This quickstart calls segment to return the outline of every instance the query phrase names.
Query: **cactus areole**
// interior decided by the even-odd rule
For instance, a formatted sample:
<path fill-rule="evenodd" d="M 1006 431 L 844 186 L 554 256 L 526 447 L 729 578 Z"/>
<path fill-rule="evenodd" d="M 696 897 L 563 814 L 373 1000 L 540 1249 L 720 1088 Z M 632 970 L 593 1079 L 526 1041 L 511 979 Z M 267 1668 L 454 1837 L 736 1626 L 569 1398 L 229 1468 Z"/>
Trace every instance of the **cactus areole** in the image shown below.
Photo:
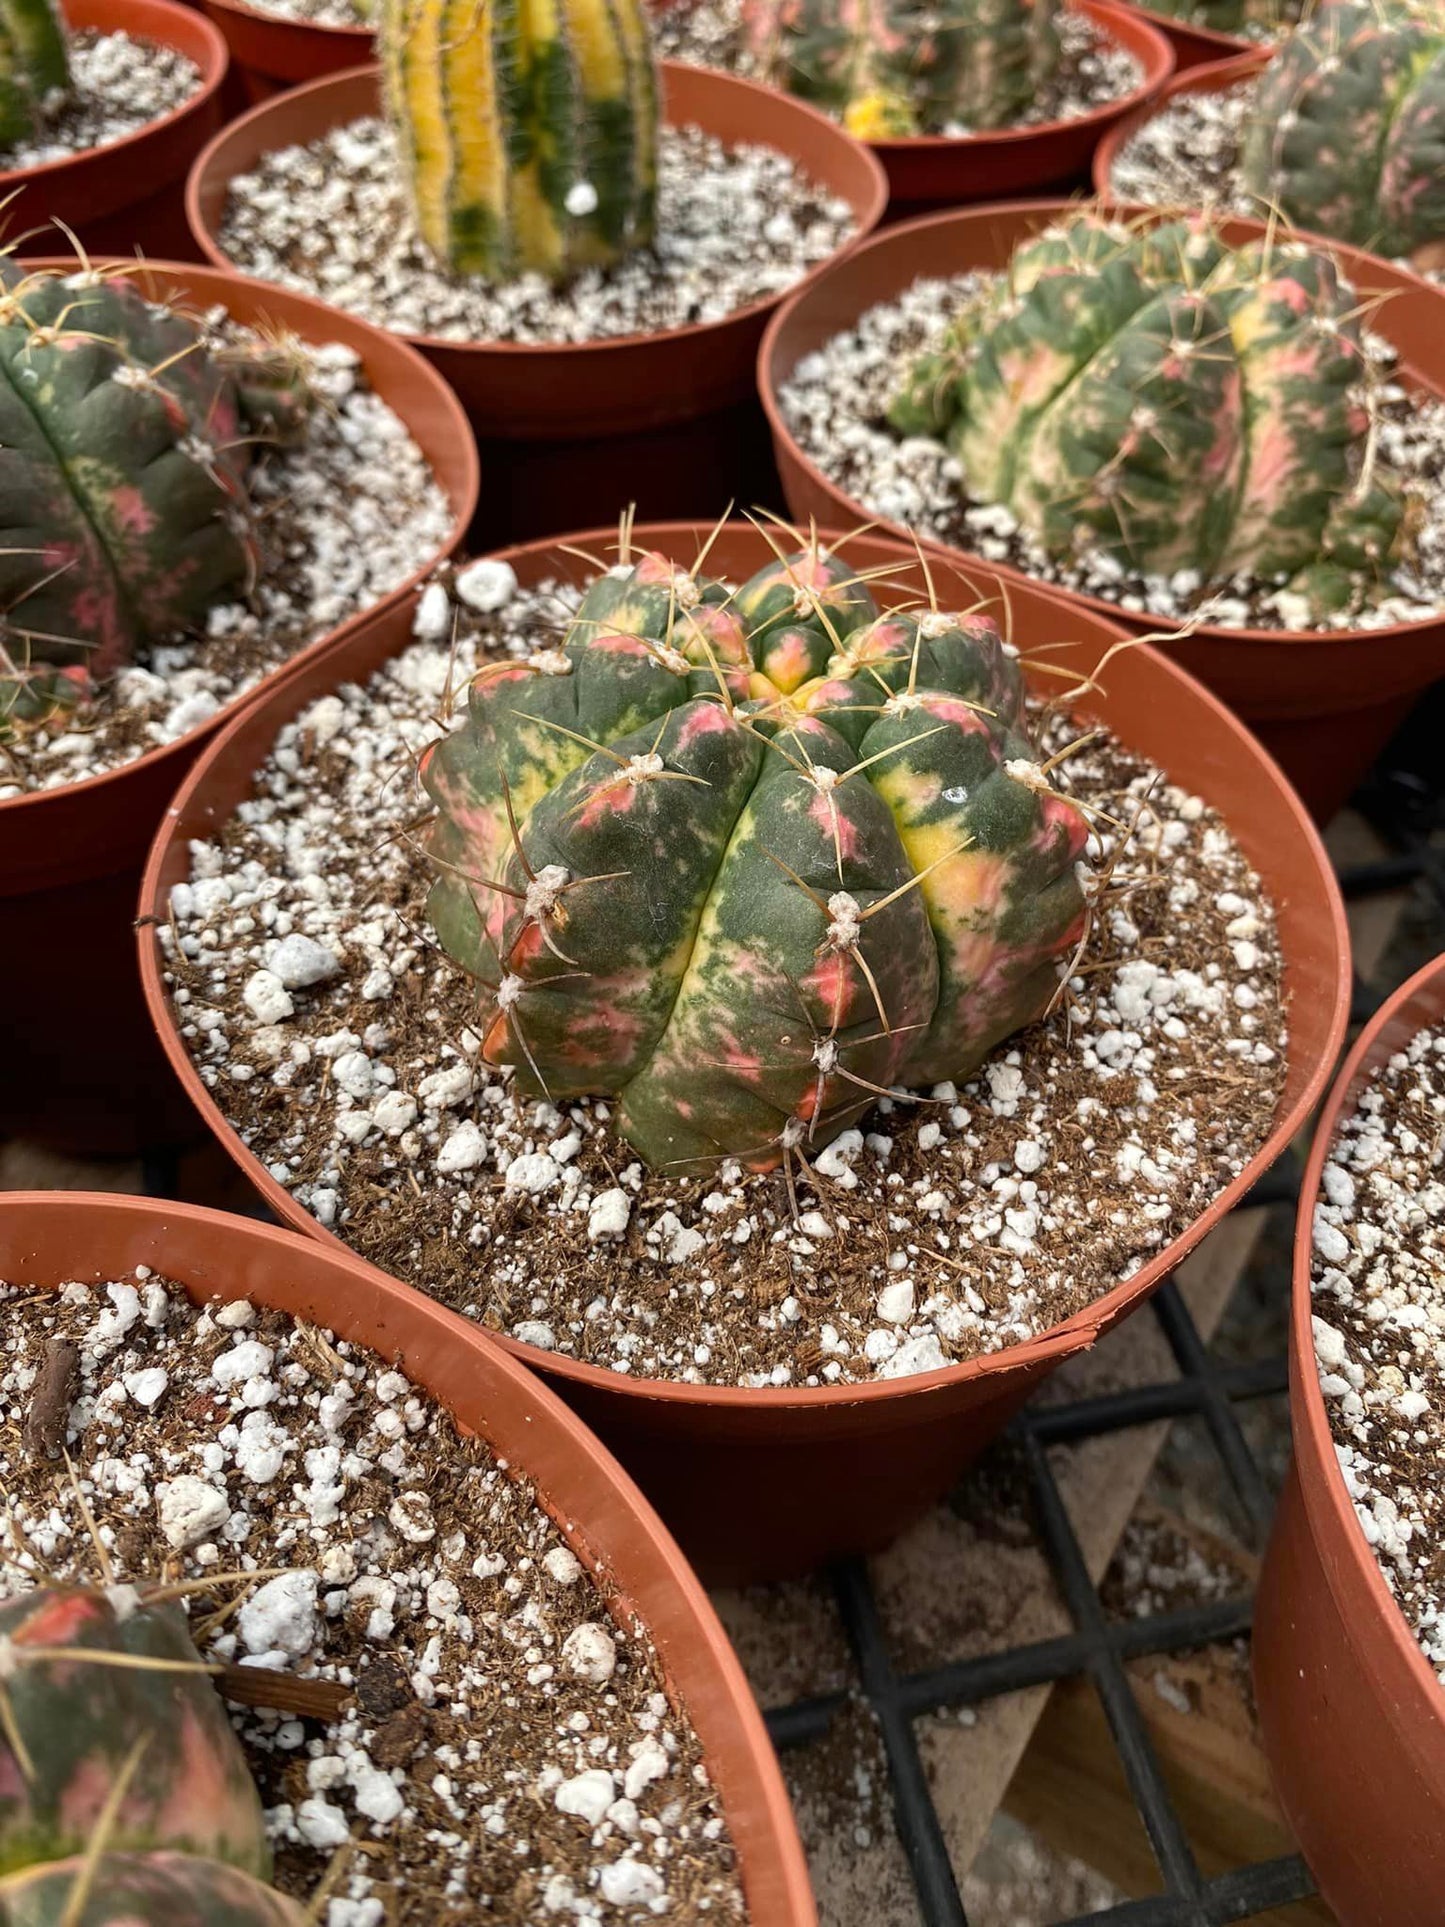
<path fill-rule="evenodd" d="M 53 0 L 0 0 L 0 150 L 16 145 L 33 133 L 47 105 L 70 87 L 65 35 Z"/>
<path fill-rule="evenodd" d="M 613 1097 L 620 1131 L 652 1167 L 701 1167 L 731 1155 L 758 1169 L 826 1143 L 887 1093 L 967 1077 L 994 1045 L 1045 1011 L 1085 920 L 1077 863 L 1087 835 L 1080 812 L 1051 786 L 1023 729 L 1020 665 L 987 616 L 922 609 L 882 615 L 850 564 L 816 545 L 764 569 L 736 593 L 655 553 L 614 567 L 590 586 L 563 637 L 525 660 L 490 663 L 474 679 L 461 725 L 425 754 L 422 781 L 438 808 L 428 838 L 437 873 L 428 908 L 442 944 L 482 987 L 486 1061 L 512 1067 L 521 1090 L 554 1098 Z"/>
<path fill-rule="evenodd" d="M 1204 220 L 1127 228 L 1083 212 L 1018 248 L 1008 269 L 967 302 L 942 347 L 913 366 L 889 413 L 899 433 L 939 435 L 959 457 L 973 499 L 1004 504 L 1052 557 L 1101 552 L 1148 576 L 1190 575 L 1197 586 L 1240 576 L 1286 581 L 1315 610 L 1346 606 L 1380 582 L 1407 534 L 1402 495 L 1373 459 L 1368 390 L 1370 369 L 1361 348 L 1358 300 L 1326 251 L 1276 238 L 1232 250 Z"/>

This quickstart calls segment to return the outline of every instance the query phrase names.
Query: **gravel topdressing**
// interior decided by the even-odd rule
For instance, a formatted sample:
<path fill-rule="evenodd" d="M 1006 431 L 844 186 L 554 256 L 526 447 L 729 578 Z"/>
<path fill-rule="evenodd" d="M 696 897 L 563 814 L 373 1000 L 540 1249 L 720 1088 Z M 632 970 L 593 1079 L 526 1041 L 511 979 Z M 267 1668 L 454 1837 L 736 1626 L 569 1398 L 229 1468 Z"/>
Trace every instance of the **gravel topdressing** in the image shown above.
<path fill-rule="evenodd" d="M 1027 127 L 1076 118 L 1117 101 L 1141 85 L 1144 68 L 1125 48 L 1112 42 L 1083 16 L 1064 11 L 1058 18 L 1061 58 L 1057 70 L 1040 89 L 1032 103 L 1008 126 Z M 700 0 L 690 5 L 683 2 L 660 13 L 654 24 L 654 37 L 659 53 L 666 57 L 735 73 L 749 79 L 763 77 L 747 41 L 742 0 Z M 967 137 L 976 131 L 963 121 L 951 120 L 923 132 L 953 137 Z"/>
<path fill-rule="evenodd" d="M 368 387 L 354 350 L 333 343 L 308 351 L 317 398 L 303 445 L 260 453 L 248 482 L 262 540 L 262 570 L 249 602 L 225 602 L 211 609 L 206 635 L 152 643 L 99 689 L 95 702 L 50 729 L 35 729 L 0 747 L 0 800 L 93 777 L 187 734 L 306 645 L 371 606 L 433 558 L 450 531 L 453 510 L 402 420 Z M 216 319 L 232 339 L 245 331 Z"/>
<path fill-rule="evenodd" d="M 446 592 L 436 584 L 418 606 L 422 637 L 362 688 L 339 688 L 282 731 L 254 795 L 215 842 L 193 844 L 193 881 L 175 889 L 162 939 L 182 1033 L 220 1107 L 274 1178 L 320 1221 L 381 1267 L 518 1340 L 640 1376 L 735 1385 L 835 1384 L 921 1372 L 1034 1337 L 1110 1288 L 1178 1234 L 1238 1171 L 1267 1134 L 1284 1077 L 1280 960 L 1271 908 L 1225 827 L 1207 807 L 1111 741 L 1081 746 L 1054 779 L 1102 809 L 1095 840 L 1101 871 L 1087 948 L 1055 1013 L 999 1050 L 966 1088 L 938 1085 L 919 1106 L 888 1101 L 793 1173 L 748 1174 L 732 1161 L 703 1176 L 647 1173 L 609 1126 L 605 1102 L 552 1105 L 522 1098 L 479 1058 L 474 988 L 431 944 L 425 922 L 427 865 L 405 840 L 419 808 L 409 766 L 445 700 L 480 658 L 549 643 L 576 590 L 517 590 L 504 564 L 476 563 L 457 580 L 471 602 L 452 661 Z M 1067 747 L 1070 726 L 1056 725 L 1050 747 Z"/>
<path fill-rule="evenodd" d="M 885 415 L 906 370 L 918 356 L 940 347 L 959 309 L 989 278 L 971 271 L 945 279 L 920 279 L 899 296 L 866 310 L 852 327 L 800 361 L 778 396 L 785 421 L 805 454 L 864 511 L 996 562 L 1006 562 L 1041 580 L 1105 599 L 1169 625 L 1197 617 L 1217 626 L 1285 630 L 1370 629 L 1431 619 L 1445 609 L 1445 403 L 1418 400 L 1392 379 L 1393 350 L 1377 336 L 1365 336 L 1375 366 L 1376 461 L 1415 497 L 1414 559 L 1396 564 L 1378 600 L 1320 615 L 1281 582 L 1241 576 L 1205 584 L 1193 570 L 1165 578 L 1132 572 L 1119 559 L 1096 550 L 1065 559 L 1049 556 L 1005 506 L 972 499 L 962 465 L 941 440 L 900 436 Z"/>
<path fill-rule="evenodd" d="M 723 1818 L 687 1720 L 670 1704 L 647 1629 L 610 1605 L 519 1474 L 374 1354 L 244 1302 L 198 1311 L 181 1290 L 143 1269 L 107 1285 L 31 1294 L 0 1284 L 8 1340 L 0 1384 L 0 1476 L 7 1499 L 6 1590 L 46 1576 L 93 1585 L 211 1579 L 186 1598 L 193 1636 L 205 1659 L 257 1671 L 222 1683 L 265 1805 L 279 1887 L 308 1902 L 340 1849 L 348 1849 L 316 1917 L 326 1927 L 441 1927 L 441 1923 L 589 1921 L 612 1927 L 656 1918 L 740 1923 L 746 1916 Z M 35 1442 L 36 1378 L 68 1340 L 74 1367 L 54 1410 L 53 1456 Z M 281 1711 L 248 1706 L 274 1689 Z M 335 1710 L 301 1718 L 319 1696 Z M 247 1572 L 291 1568 L 259 1582 Z"/>
<path fill-rule="evenodd" d="M 1343 1124 L 1323 1172 L 1323 1195 L 1315 1212 L 1312 1268 L 1313 1326 L 1320 1383 L 1340 1464 L 1362 1531 L 1427 1658 L 1445 1686 L 1445 1027 L 1420 1031 L 1376 1074 Z"/>
<path fill-rule="evenodd" d="M 202 73 L 195 63 L 176 49 L 122 32 L 104 33 L 87 29 L 70 36 L 68 46 L 71 76 L 70 92 L 49 104 L 42 124 L 28 140 L 0 149 L 0 172 L 30 168 L 109 145 L 176 111 L 200 89 Z M 27 214 L 22 202 L 18 214 Z"/>
<path fill-rule="evenodd" d="M 1239 214 L 1258 214 L 1258 207 L 1237 181 L 1236 170 L 1257 84 L 1251 79 L 1219 91 L 1181 93 L 1168 102 L 1122 145 L 1109 173 L 1109 192 L 1119 201 L 1169 207 L 1208 207 Z"/>
<path fill-rule="evenodd" d="M 259 0 L 247 0 L 257 12 L 324 27 L 358 28 L 372 24 L 353 0 L 266 0 L 264 5 Z M 358 51 L 358 63 L 365 56 Z"/>
<path fill-rule="evenodd" d="M 588 271 L 559 289 L 534 273 L 504 285 L 454 279 L 434 263 L 415 232 L 390 127 L 376 117 L 341 126 L 308 145 L 268 153 L 255 172 L 231 181 L 219 237 L 229 259 L 243 272 L 315 295 L 389 329 L 459 341 L 577 343 L 721 320 L 741 308 L 781 293 L 841 248 L 854 233 L 852 207 L 817 188 L 784 153 L 762 147 L 729 148 L 695 128 L 662 130 L 657 242 L 609 271 Z"/>

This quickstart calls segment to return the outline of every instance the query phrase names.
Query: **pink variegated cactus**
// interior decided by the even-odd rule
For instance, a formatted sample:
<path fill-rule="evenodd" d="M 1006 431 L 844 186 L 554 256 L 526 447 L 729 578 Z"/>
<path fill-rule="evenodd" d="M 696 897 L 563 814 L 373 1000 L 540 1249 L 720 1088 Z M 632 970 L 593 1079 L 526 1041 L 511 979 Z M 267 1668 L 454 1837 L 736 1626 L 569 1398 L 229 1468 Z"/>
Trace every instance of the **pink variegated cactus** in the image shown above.
<path fill-rule="evenodd" d="M 736 592 L 657 553 L 616 567 L 592 583 L 559 646 L 483 668 L 472 684 L 463 724 L 425 755 L 422 779 L 437 808 L 428 843 L 438 871 L 429 910 L 444 947 L 483 986 L 485 1059 L 514 1068 L 519 1087 L 560 1100 L 591 1093 L 617 1099 L 620 1131 L 654 1167 L 737 1157 L 765 1169 L 793 1145 L 823 1145 L 890 1090 L 967 1077 L 995 1044 L 1044 1011 L 1083 924 L 1083 898 L 1075 867 L 1087 834 L 1081 814 L 1041 775 L 1024 728 L 1019 663 L 989 618 L 919 609 L 882 616 L 851 564 L 815 544 L 764 569 Z"/>

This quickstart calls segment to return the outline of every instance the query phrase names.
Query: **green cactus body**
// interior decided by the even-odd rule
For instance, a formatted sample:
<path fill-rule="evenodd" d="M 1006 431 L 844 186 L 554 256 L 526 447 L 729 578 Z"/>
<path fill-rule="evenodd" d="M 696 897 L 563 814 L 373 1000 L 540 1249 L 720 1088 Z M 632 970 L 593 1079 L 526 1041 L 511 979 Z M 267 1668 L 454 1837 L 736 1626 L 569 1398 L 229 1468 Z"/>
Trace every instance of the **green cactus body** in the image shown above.
<path fill-rule="evenodd" d="M 653 239 L 657 182 L 658 90 L 643 0 L 382 0 L 380 35 L 388 111 L 397 132 L 419 234 L 429 251 L 454 274 L 503 280 L 532 270 L 553 279 L 612 263 Z"/>
<path fill-rule="evenodd" d="M 189 1636 L 184 1612 L 171 1603 L 148 1604 L 125 1590 L 105 1594 L 76 1587 L 51 1587 L 0 1603 L 0 1679 L 8 1700 L 8 1720 L 0 1732 L 0 1874 L 11 1875 L 85 1851 L 138 1741 L 144 1739 L 105 1843 L 119 1851 L 173 1848 L 227 1862 L 261 1879 L 270 1871 L 261 1807 L 237 1738 Z M 164 1661 L 168 1666 L 142 1668 L 105 1662 L 110 1654 Z"/>
<path fill-rule="evenodd" d="M 1224 35 L 1262 41 L 1271 38 L 1288 22 L 1299 17 L 1303 0 L 1150 0 L 1149 11 Z"/>
<path fill-rule="evenodd" d="M 1278 241 L 1229 250 L 1205 224 L 1178 222 L 1132 232 L 1083 213 L 1018 250 L 1010 269 L 965 306 L 945 346 L 912 368 L 890 411 L 900 433 L 943 436 L 960 457 L 974 498 L 1002 503 L 1056 557 L 1100 550 L 1149 575 L 1193 571 L 1205 582 L 1237 575 L 1296 578 L 1307 595 L 1344 571 L 1377 580 L 1400 537 L 1403 504 L 1366 461 L 1368 419 L 1357 396 L 1364 373 L 1353 294 L 1321 251 Z"/>
<path fill-rule="evenodd" d="M 14 145 L 33 133 L 46 100 L 68 89 L 69 75 L 64 31 L 52 0 L 0 0 L 0 150 Z"/>
<path fill-rule="evenodd" d="M 744 0 L 744 28 L 752 54 L 775 84 L 840 114 L 852 132 L 864 138 L 886 138 L 938 131 L 954 122 L 979 131 L 1009 124 L 1028 108 L 1058 63 L 1057 0 L 830 0 Z"/>
<path fill-rule="evenodd" d="M 88 673 L 81 667 L 56 668 L 42 664 L 18 664 L 7 662 L 0 648 L 0 750 L 8 743 L 74 714 L 88 699 L 90 688 Z"/>
<path fill-rule="evenodd" d="M 925 612 L 882 616 L 844 561 L 815 547 L 761 573 L 735 594 L 654 554 L 615 569 L 591 586 L 560 648 L 485 668 L 474 681 L 461 727 L 426 754 L 422 778 L 439 811 L 428 835 L 438 873 L 428 908 L 443 946 L 483 986 L 485 1058 L 514 1068 L 519 1088 L 560 1099 L 588 1094 L 617 1098 L 621 1132 L 654 1167 L 737 1157 L 765 1169 L 793 1145 L 822 1145 L 875 1103 L 878 1090 L 968 1076 L 997 1041 L 1039 1016 L 1058 986 L 1057 962 L 1079 938 L 1084 905 L 1074 865 L 1087 835 L 1081 815 L 1033 771 L 1018 666 L 989 620 Z"/>
<path fill-rule="evenodd" d="M 1445 237 L 1445 16 L 1428 9 L 1410 9 L 1389 0 L 1330 0 L 1289 36 L 1258 80 L 1240 157 L 1244 187 L 1298 225 L 1395 257 Z"/>
<path fill-rule="evenodd" d="M 104 1852 L 93 1863 L 82 1856 L 29 1868 L 0 1878 L 0 1927 L 305 1927 L 310 1915 L 300 1905 L 237 1868 L 180 1853 L 162 1851 L 143 1854 Z"/>
<path fill-rule="evenodd" d="M 197 323 L 147 299 L 131 278 L 26 272 L 0 260 L 0 608 L 12 657 L 61 663 L 83 661 L 97 679 L 126 659 L 139 641 L 178 633 L 198 623 L 215 600 L 247 589 L 258 559 L 245 495 L 253 432 L 272 438 L 279 420 L 293 425 L 303 405 L 293 367 L 270 349 L 229 355 L 207 352 Z"/>

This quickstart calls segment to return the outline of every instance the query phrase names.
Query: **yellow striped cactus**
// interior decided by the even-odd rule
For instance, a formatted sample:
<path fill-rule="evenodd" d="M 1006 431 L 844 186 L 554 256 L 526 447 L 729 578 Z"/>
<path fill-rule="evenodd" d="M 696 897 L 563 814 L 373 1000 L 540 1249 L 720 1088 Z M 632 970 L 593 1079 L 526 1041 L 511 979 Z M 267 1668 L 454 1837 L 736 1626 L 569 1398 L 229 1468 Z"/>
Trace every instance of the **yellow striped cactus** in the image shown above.
<path fill-rule="evenodd" d="M 503 280 L 533 271 L 557 281 L 585 268 L 609 266 L 653 237 L 657 179 L 658 91 L 644 0 L 381 0 L 380 41 L 388 111 L 397 133 L 418 232 L 432 256 L 456 275 Z"/>

